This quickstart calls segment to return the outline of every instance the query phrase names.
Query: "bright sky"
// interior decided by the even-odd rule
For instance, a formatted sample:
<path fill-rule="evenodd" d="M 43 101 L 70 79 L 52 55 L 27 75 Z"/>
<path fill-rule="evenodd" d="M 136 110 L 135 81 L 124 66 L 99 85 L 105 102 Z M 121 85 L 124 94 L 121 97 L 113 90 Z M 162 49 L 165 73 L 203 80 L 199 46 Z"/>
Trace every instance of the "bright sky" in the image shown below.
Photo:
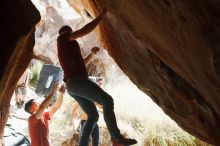
<path fill-rule="evenodd" d="M 72 7 L 70 7 L 66 0 L 32 0 L 33 3 L 40 12 L 42 16 L 45 15 L 45 11 L 46 7 L 51 6 L 55 8 L 56 8 L 56 9 L 60 15 L 62 15 L 63 18 L 67 20 L 71 19 L 75 19 L 79 17 L 80 17 L 80 15 L 74 11 Z"/>

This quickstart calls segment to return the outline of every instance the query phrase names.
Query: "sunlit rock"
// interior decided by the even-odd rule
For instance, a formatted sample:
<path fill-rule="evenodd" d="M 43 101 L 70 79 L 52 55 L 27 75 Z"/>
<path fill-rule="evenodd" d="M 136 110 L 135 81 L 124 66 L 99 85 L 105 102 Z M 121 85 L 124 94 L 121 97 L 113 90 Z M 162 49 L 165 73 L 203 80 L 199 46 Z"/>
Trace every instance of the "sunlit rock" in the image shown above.
<path fill-rule="evenodd" d="M 210 143 L 219 145 L 220 129 L 220 104 L 219 91 L 220 86 L 219 73 L 219 51 L 217 51 L 219 47 L 220 32 L 219 25 L 219 18 L 220 4 L 217 0 L 209 1 L 172 1 L 168 0 L 158 1 L 148 1 L 144 0 L 130 1 L 118 1 L 114 0 L 110 1 L 106 0 L 102 1 L 91 1 L 92 10 L 96 11 L 105 5 L 109 11 L 107 17 L 100 29 L 102 41 L 106 43 L 106 47 L 109 53 L 114 59 L 120 67 L 129 77 L 142 91 L 151 96 L 154 101 L 173 119 L 183 128 L 194 135 Z"/>
<path fill-rule="evenodd" d="M 130 0 L 123 1 L 113 0 L 92 0 L 86 1 L 78 0 L 73 3 L 73 0 L 68 1 L 73 8 L 77 9 L 78 14 L 85 18 L 74 18 L 65 13 L 70 6 L 61 2 L 61 0 L 55 1 L 39 1 L 33 0 L 37 7 L 41 12 L 42 21 L 37 25 L 36 32 L 36 44 L 34 50 L 40 54 L 44 54 L 53 59 L 54 64 L 58 64 L 56 56 L 56 43 L 57 32 L 60 26 L 64 24 L 69 24 L 75 30 L 91 20 L 90 16 L 93 17 L 98 15 L 104 5 L 108 10 L 107 16 L 99 27 L 98 39 L 94 39 L 94 34 L 87 35 L 93 39 L 85 38 L 78 39 L 85 55 L 88 53 L 91 47 L 101 44 L 114 59 L 114 60 L 125 73 L 143 92 L 147 94 L 173 119 L 183 128 L 192 134 L 201 139 L 212 144 L 220 145 L 220 99 L 219 94 L 220 82 L 219 78 L 220 74 L 219 46 L 220 38 L 220 15 L 220 2 L 216 0 L 208 1 L 189 1 L 191 0 L 179 1 L 162 0 L 160 1 L 138 0 L 134 1 Z M 4 45 L 1 50 L 1 54 L 4 58 L 1 66 L 3 71 L 8 65 L 6 60 L 9 60 L 19 36 L 27 34 L 40 17 L 28 9 L 24 14 L 35 18 L 30 17 L 12 23 L 8 18 L 4 21 L 12 25 L 4 25 L 5 31 Z M 1 104 L 10 97 L 6 93 L 6 96 L 0 98 Z M 1 79 L 1 88 L 10 88 Z M 17 8 L 16 4 L 11 5 L 6 2 L 2 5 L 10 5 L 13 9 Z M 12 19 L 11 15 L 16 13 L 7 13 Z M 5 16 L 7 10 L 3 8 Z M 1 77 L 7 79 L 8 75 Z M 14 34 L 9 36 L 7 33 Z M 93 72 L 93 66 L 90 71 Z M 85 40 L 92 40 L 91 42 Z M 20 54 L 21 56 L 26 53 Z"/>

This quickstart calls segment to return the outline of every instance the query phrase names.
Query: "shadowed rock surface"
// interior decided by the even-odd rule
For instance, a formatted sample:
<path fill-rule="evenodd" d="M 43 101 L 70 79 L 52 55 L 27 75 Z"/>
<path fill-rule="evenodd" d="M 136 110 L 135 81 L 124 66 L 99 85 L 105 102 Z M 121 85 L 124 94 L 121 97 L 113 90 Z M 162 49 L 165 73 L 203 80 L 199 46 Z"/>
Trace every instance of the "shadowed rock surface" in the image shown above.
<path fill-rule="evenodd" d="M 79 9 L 86 9 L 92 16 L 97 15 L 104 5 L 109 10 L 108 14 L 100 26 L 99 39 L 115 61 L 126 74 L 143 92 L 147 94 L 174 120 L 184 129 L 190 133 L 203 140 L 212 144 L 220 145 L 220 96 L 220 79 L 220 54 L 219 50 L 220 42 L 220 2 L 216 0 L 209 1 L 207 0 L 200 1 L 180 0 L 176 1 L 164 0 L 157 0 L 153 1 L 149 0 L 120 0 L 88 0 L 81 3 Z M 22 63 L 25 58 L 16 63 L 17 59 L 13 58 L 11 54 L 15 53 L 15 43 L 21 34 L 27 34 L 31 29 L 39 20 L 39 14 L 32 10 L 28 10 L 21 15 L 23 19 L 24 14 L 30 16 L 21 22 L 27 25 L 20 25 L 20 19 L 13 23 L 5 19 L 8 23 L 4 28 L 14 28 L 13 32 L 15 35 L 10 39 L 2 40 L 8 45 L 1 48 L 1 59 L 4 55 L 4 64 L 1 65 L 1 87 L 0 104 L 2 109 L 3 103 L 8 103 L 15 85 L 13 83 L 17 80 L 24 70 L 28 62 Z M 18 58 L 23 55 L 28 56 L 27 52 L 21 49 L 14 55 Z M 9 68 L 11 75 L 5 73 L 6 68 Z M 11 38 L 5 31 L 3 36 L 9 36 L 5 38 Z M 7 1 L 2 5 L 7 5 Z M 6 62 L 11 59 L 11 63 Z M 7 108 L 8 104 L 3 104 Z M 13 7 L 17 7 L 16 3 Z"/>
<path fill-rule="evenodd" d="M 1 64 L 0 75 L 0 145 L 2 144 L 1 137 L 2 139 L 5 124 L 7 120 L 9 112 L 10 100 L 12 96 L 14 89 L 19 78 L 23 73 L 27 67 L 31 59 L 33 54 L 34 38 L 34 34 L 35 30 L 34 27 L 36 23 L 40 20 L 40 14 L 32 3 L 28 0 L 15 0 L 11 1 L 3 0 L 1 6 L 1 14 L 2 18 L 1 25 L 1 39 L 0 60 Z"/>

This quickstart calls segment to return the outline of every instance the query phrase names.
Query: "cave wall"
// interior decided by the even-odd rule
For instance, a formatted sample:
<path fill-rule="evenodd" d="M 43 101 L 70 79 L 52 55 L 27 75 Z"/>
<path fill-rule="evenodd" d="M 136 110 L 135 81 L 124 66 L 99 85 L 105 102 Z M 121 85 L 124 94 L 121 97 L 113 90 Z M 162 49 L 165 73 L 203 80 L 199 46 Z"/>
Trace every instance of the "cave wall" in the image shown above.
<path fill-rule="evenodd" d="M 216 0 L 194 0 L 196 1 L 184 0 L 173 1 L 167 0 L 123 0 L 119 1 L 113 0 L 92 0 L 82 1 L 78 0 L 93 16 L 97 15 L 104 5 L 108 10 L 108 14 L 100 26 L 99 38 L 109 53 L 120 67 L 139 88 L 148 95 L 173 119 L 183 128 L 192 134 L 211 144 L 220 145 L 220 117 L 219 78 L 220 74 L 219 61 L 220 19 L 220 1 Z M 1 5 L 2 15 L 1 27 L 2 37 L 1 38 L 2 46 L 0 50 L 1 73 L 0 86 L 1 90 L 0 97 L 0 138 L 2 135 L 2 131 L 7 118 L 10 99 L 16 82 L 27 66 L 32 57 L 34 41 L 34 26 L 40 19 L 39 13 L 29 0 L 18 0 L 8 1 L 4 0 Z"/>
<path fill-rule="evenodd" d="M 89 0 L 80 2 L 85 3 L 85 9 L 92 11 L 97 15 L 104 5 L 108 10 L 108 14 L 104 21 L 100 26 L 100 40 L 102 40 L 104 46 L 120 67 L 128 76 L 141 90 L 147 94 L 174 120 L 184 129 L 190 133 L 203 140 L 212 144 L 220 145 L 220 99 L 219 95 L 220 91 L 219 69 L 220 61 L 219 47 L 220 37 L 220 1 L 214 0 L 211 1 L 207 0 L 198 1 L 182 0 L 175 1 L 165 0 L 135 0 L 124 0 L 120 1 L 116 0 Z"/>
<path fill-rule="evenodd" d="M 1 36 L 0 59 L 0 101 L 0 145 L 2 145 L 2 139 L 4 128 L 8 118 L 9 112 L 10 102 L 14 89 L 19 78 L 28 66 L 33 54 L 33 49 L 35 41 L 35 34 L 34 36 L 35 31 L 35 27 L 36 23 L 40 20 L 40 15 L 38 11 L 32 3 L 31 1 L 27 0 L 15 0 L 9 1 L 5 0 L 1 2 Z"/>

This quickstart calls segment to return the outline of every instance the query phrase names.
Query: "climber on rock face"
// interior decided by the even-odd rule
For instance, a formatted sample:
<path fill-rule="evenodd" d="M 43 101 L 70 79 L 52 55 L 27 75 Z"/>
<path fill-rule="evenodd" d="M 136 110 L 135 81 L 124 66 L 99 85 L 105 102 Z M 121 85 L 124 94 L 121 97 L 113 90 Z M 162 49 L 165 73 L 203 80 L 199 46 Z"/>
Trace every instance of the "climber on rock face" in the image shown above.
<path fill-rule="evenodd" d="M 108 129 L 113 141 L 121 144 L 130 145 L 138 143 L 135 139 L 131 139 L 123 137 L 117 125 L 116 119 L 114 111 L 114 103 L 112 97 L 103 90 L 95 83 L 88 79 L 88 74 L 86 70 L 86 65 L 93 57 L 99 50 L 99 48 L 95 47 L 91 49 L 91 53 L 83 60 L 78 42 L 75 40 L 78 38 L 86 35 L 92 31 L 101 21 L 108 11 L 104 8 L 100 15 L 80 29 L 75 31 L 72 31 L 71 27 L 67 26 L 66 25 L 60 28 L 59 33 L 57 40 L 58 57 L 61 65 L 64 71 L 64 81 L 66 82 L 67 88 L 68 93 L 75 99 L 84 111 L 87 114 L 88 118 L 81 132 L 81 136 L 79 142 L 79 146 L 86 146 L 88 143 L 89 137 L 92 131 L 94 126 L 98 120 L 99 116 L 94 102 L 98 103 L 98 104 L 102 105 L 103 109 L 104 119 L 106 123 Z"/>

